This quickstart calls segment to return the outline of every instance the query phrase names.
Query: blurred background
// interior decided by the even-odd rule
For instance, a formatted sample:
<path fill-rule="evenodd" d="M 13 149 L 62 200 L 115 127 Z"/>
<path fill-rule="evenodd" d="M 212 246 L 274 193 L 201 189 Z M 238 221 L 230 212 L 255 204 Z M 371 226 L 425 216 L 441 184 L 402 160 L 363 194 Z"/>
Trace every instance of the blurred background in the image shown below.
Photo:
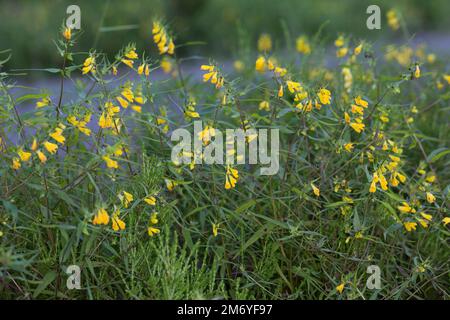
<path fill-rule="evenodd" d="M 151 39 L 151 22 L 154 17 L 164 17 L 176 35 L 176 44 L 190 42 L 205 42 L 201 45 L 183 47 L 181 54 L 192 54 L 213 55 L 217 58 L 232 56 L 240 47 L 239 42 L 241 38 L 255 44 L 259 35 L 264 32 L 270 34 L 276 47 L 284 46 L 287 29 L 294 38 L 301 34 L 315 34 L 323 25 L 323 33 L 331 42 L 338 32 L 350 33 L 354 36 L 372 39 L 400 37 L 402 32 L 392 33 L 386 23 L 385 15 L 388 9 L 393 8 L 399 9 L 407 23 L 410 34 L 420 34 L 426 38 L 449 33 L 450 27 L 450 0 L 402 0 L 398 1 L 348 0 L 318 0 L 310 1 L 288 0 L 279 1 L 265 0 L 135 0 L 131 1 L 115 0 L 84 0 L 80 1 L 68 0 L 0 0 L 0 51 L 12 48 L 13 58 L 7 63 L 7 68 L 26 68 L 55 66 L 60 61 L 53 42 L 66 16 L 66 8 L 71 4 L 80 5 L 83 34 L 79 39 L 76 51 L 87 51 L 92 47 L 112 55 L 129 42 L 136 42 L 138 49 L 154 49 Z M 371 4 L 377 4 L 381 7 L 382 30 L 367 30 L 366 25 L 366 8 Z"/>

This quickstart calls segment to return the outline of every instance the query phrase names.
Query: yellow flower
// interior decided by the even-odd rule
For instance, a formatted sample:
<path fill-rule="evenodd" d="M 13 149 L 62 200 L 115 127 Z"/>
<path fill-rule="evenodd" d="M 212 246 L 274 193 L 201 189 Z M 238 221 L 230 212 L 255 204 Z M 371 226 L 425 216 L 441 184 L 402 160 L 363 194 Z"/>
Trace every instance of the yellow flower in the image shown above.
<path fill-rule="evenodd" d="M 352 151 L 354 147 L 354 143 L 348 142 L 350 143 L 346 143 L 344 146 L 344 149 L 348 152 L 352 152 Z"/>
<path fill-rule="evenodd" d="M 357 133 L 361 133 L 364 130 L 365 126 L 363 123 L 359 122 L 351 122 L 350 125 Z"/>
<path fill-rule="evenodd" d="M 296 43 L 296 48 L 298 52 L 303 54 L 305 55 L 309 55 L 311 52 L 311 48 L 307 38 L 305 36 L 301 36 L 297 38 Z"/>
<path fill-rule="evenodd" d="M 278 92 L 278 94 L 277 94 L 279 98 L 283 97 L 284 93 L 284 90 L 282 85 L 280 85 Z"/>
<path fill-rule="evenodd" d="M 423 213 L 421 211 L 420 215 L 425 219 L 429 221 L 433 220 L 432 219 L 432 215 Z"/>
<path fill-rule="evenodd" d="M 413 230 L 415 231 L 417 226 L 417 223 L 415 222 L 406 221 L 408 222 L 404 222 L 404 226 L 407 231 L 410 232 Z"/>
<path fill-rule="evenodd" d="M 175 46 L 172 38 L 171 40 L 170 38 L 169 43 L 169 44 L 167 48 L 167 52 L 169 55 L 173 55 L 174 53 Z"/>
<path fill-rule="evenodd" d="M 216 135 L 215 129 L 209 126 L 205 126 L 205 127 L 202 131 L 198 133 L 198 138 L 203 141 L 203 144 L 207 144 L 212 140 L 210 139 Z"/>
<path fill-rule="evenodd" d="M 410 206 L 407 202 L 402 202 L 402 206 L 397 206 L 398 210 L 403 213 L 415 213 L 416 211 L 415 209 Z"/>
<path fill-rule="evenodd" d="M 400 26 L 399 23 L 398 16 L 397 18 L 397 13 L 392 9 L 388 11 L 386 15 L 387 16 L 388 24 L 394 31 L 398 30 Z"/>
<path fill-rule="evenodd" d="M 328 90 L 324 88 L 321 88 L 317 94 L 319 98 L 321 104 L 326 105 L 330 104 L 331 98 L 331 92 Z"/>
<path fill-rule="evenodd" d="M 145 198 L 144 197 L 144 201 L 148 204 L 154 206 L 156 205 L 156 198 L 153 196 L 149 196 Z"/>
<path fill-rule="evenodd" d="M 301 84 L 298 82 L 296 82 L 288 80 L 287 82 L 286 80 L 286 84 L 290 93 L 298 92 L 298 91 L 302 90 Z"/>
<path fill-rule="evenodd" d="M 44 98 L 43 98 L 39 101 L 36 103 L 36 107 L 39 108 L 41 108 L 49 105 L 50 103 L 50 98 L 46 97 Z"/>
<path fill-rule="evenodd" d="M 45 154 L 39 150 L 36 151 L 36 152 L 40 161 L 42 162 L 40 163 L 45 163 L 47 160 L 47 158 Z"/>
<path fill-rule="evenodd" d="M 446 75 L 443 75 L 444 80 L 450 85 L 450 75 L 444 74 Z"/>
<path fill-rule="evenodd" d="M 129 204 L 134 200 L 134 198 L 132 194 L 125 191 L 122 191 L 122 193 L 119 197 L 123 203 L 125 208 L 128 208 Z"/>
<path fill-rule="evenodd" d="M 138 54 L 136 53 L 135 48 L 133 48 L 129 50 L 125 55 L 126 58 L 131 59 L 136 59 L 138 58 Z"/>
<path fill-rule="evenodd" d="M 21 148 L 18 152 L 18 154 L 20 158 L 21 161 L 25 162 L 29 161 L 29 158 L 30 160 L 32 154 L 29 152 L 23 151 Z"/>
<path fill-rule="evenodd" d="M 442 220 L 442 221 L 445 227 L 446 226 L 450 223 L 450 217 L 444 217 Z"/>
<path fill-rule="evenodd" d="M 434 195 L 431 192 L 427 192 L 426 194 L 426 198 L 429 203 L 434 203 L 436 199 Z"/>
<path fill-rule="evenodd" d="M 161 67 L 164 73 L 168 74 L 172 71 L 173 67 L 171 61 L 169 59 L 163 58 L 160 64 Z"/>
<path fill-rule="evenodd" d="M 345 111 L 344 116 L 345 121 L 348 125 L 350 123 L 351 119 L 348 113 L 346 112 Z"/>
<path fill-rule="evenodd" d="M 360 106 L 364 108 L 367 108 L 368 106 L 368 102 L 364 100 L 364 99 L 360 97 L 362 96 L 358 96 L 354 98 L 355 103 Z"/>
<path fill-rule="evenodd" d="M 158 213 L 157 212 L 153 212 L 150 218 L 150 223 L 154 225 L 158 223 L 158 219 L 157 217 Z"/>
<path fill-rule="evenodd" d="M 115 231 L 124 230 L 126 226 L 125 222 L 119 218 L 120 211 L 117 209 L 112 216 L 112 229 Z"/>
<path fill-rule="evenodd" d="M 259 105 L 259 110 L 261 110 L 270 111 L 270 107 L 269 102 L 264 100 L 265 101 L 261 101 Z"/>
<path fill-rule="evenodd" d="M 218 233 L 218 225 L 217 225 L 213 223 L 212 226 L 212 232 L 214 237 L 217 237 Z"/>
<path fill-rule="evenodd" d="M 99 224 L 107 225 L 109 222 L 110 217 L 109 216 L 107 212 L 104 208 L 99 208 L 92 221 L 93 224 L 96 225 L 101 225 Z"/>
<path fill-rule="evenodd" d="M 117 67 L 116 66 L 112 66 L 112 73 L 113 75 L 117 75 L 118 73 Z"/>
<path fill-rule="evenodd" d="M 231 166 L 229 164 L 227 167 L 226 174 L 225 189 L 227 189 L 234 188 L 239 176 L 238 171 L 237 169 L 231 168 Z"/>
<path fill-rule="evenodd" d="M 342 57 L 346 56 L 347 52 L 348 52 L 348 48 L 346 47 L 341 47 L 343 48 L 339 48 L 336 52 L 336 56 L 339 58 L 343 58 Z"/>
<path fill-rule="evenodd" d="M 343 36 L 341 34 L 335 41 L 334 43 L 336 47 L 342 47 L 344 44 L 345 40 Z"/>
<path fill-rule="evenodd" d="M 311 185 L 313 192 L 315 195 L 315 196 L 319 197 L 320 195 L 320 189 L 317 187 L 312 183 L 309 185 Z"/>
<path fill-rule="evenodd" d="M 426 177 L 426 181 L 430 183 L 433 183 L 435 181 L 436 177 L 435 175 L 430 175 Z"/>
<path fill-rule="evenodd" d="M 356 56 L 360 54 L 363 46 L 362 42 L 361 44 L 359 44 L 356 48 L 355 46 L 354 53 Z"/>
<path fill-rule="evenodd" d="M 117 99 L 117 100 L 122 107 L 123 108 L 125 109 L 128 108 L 129 103 L 128 102 L 128 101 L 119 96 L 115 98 Z"/>
<path fill-rule="evenodd" d="M 43 143 L 46 150 L 52 154 L 56 153 L 56 152 L 58 148 L 57 144 L 52 143 L 47 141 L 46 141 Z"/>
<path fill-rule="evenodd" d="M 144 63 L 142 64 L 138 67 L 138 71 L 137 71 L 139 75 L 141 75 L 145 72 L 144 71 L 146 64 Z"/>
<path fill-rule="evenodd" d="M 336 288 L 336 291 L 340 294 L 342 294 L 343 291 L 345 286 L 345 283 L 343 283 L 339 284 Z"/>
<path fill-rule="evenodd" d="M 358 114 L 363 115 L 364 113 L 364 111 L 363 107 L 362 107 L 352 104 L 351 108 L 351 112 L 354 114 Z"/>
<path fill-rule="evenodd" d="M 173 190 L 177 185 L 178 184 L 174 181 L 169 179 L 165 179 L 165 183 L 167 188 L 169 191 L 173 191 Z"/>
<path fill-rule="evenodd" d="M 70 40 L 71 38 L 71 29 L 66 27 L 63 32 L 63 36 L 66 40 Z"/>
<path fill-rule="evenodd" d="M 83 75 L 88 73 L 90 72 L 94 74 L 95 72 L 95 59 L 93 56 L 89 56 L 89 57 L 85 59 L 84 64 L 83 62 L 82 73 Z"/>
<path fill-rule="evenodd" d="M 139 113 L 143 112 L 142 111 L 142 107 L 138 105 L 133 105 L 132 104 L 131 109 Z"/>
<path fill-rule="evenodd" d="M 376 191 L 376 181 L 377 180 L 373 179 L 370 186 L 369 191 L 371 193 L 377 192 Z"/>
<path fill-rule="evenodd" d="M 160 230 L 158 228 L 152 227 L 148 227 L 147 231 L 149 236 L 153 236 L 160 233 Z"/>
<path fill-rule="evenodd" d="M 285 68 L 279 67 L 275 67 L 274 73 L 280 77 L 282 77 L 286 75 L 287 71 L 287 69 Z"/>
<path fill-rule="evenodd" d="M 107 155 L 103 156 L 102 158 L 105 162 L 108 168 L 112 168 L 117 169 L 118 167 L 118 162 L 114 160 L 113 160 Z"/>
<path fill-rule="evenodd" d="M 191 118 L 193 119 L 198 118 L 200 117 L 198 112 L 195 111 L 195 105 L 196 105 L 195 101 L 190 101 L 187 106 L 184 112 L 186 118 L 190 119 Z"/>
<path fill-rule="evenodd" d="M 12 166 L 11 166 L 14 170 L 18 170 L 21 166 L 21 164 L 19 158 L 16 158 L 16 157 L 12 159 Z"/>
<path fill-rule="evenodd" d="M 49 136 L 53 138 L 56 141 L 61 144 L 64 144 L 65 140 L 65 137 L 62 135 L 63 129 L 56 127 L 54 132 L 49 134 Z"/>
<path fill-rule="evenodd" d="M 258 57 L 255 63 L 255 70 L 261 73 L 265 72 L 267 67 L 266 59 L 262 56 L 261 56 L 259 57 Z"/>
<path fill-rule="evenodd" d="M 98 125 L 102 128 L 109 128 L 113 126 L 113 124 L 112 119 L 110 115 L 104 112 L 103 112 L 100 117 L 98 123 Z"/>
<path fill-rule="evenodd" d="M 421 73 L 420 68 L 418 64 L 415 65 L 414 76 L 416 78 L 420 78 Z"/>
<path fill-rule="evenodd" d="M 172 38 L 168 36 L 167 32 L 163 25 L 160 22 L 156 21 L 157 22 L 153 22 L 152 35 L 153 33 L 153 39 L 158 48 L 160 55 L 162 55 L 166 53 L 173 56 L 174 52 L 175 46 Z"/>
<path fill-rule="evenodd" d="M 121 59 L 121 62 L 128 66 L 128 67 L 133 68 L 134 65 L 134 61 L 129 59 Z"/>
<path fill-rule="evenodd" d="M 271 50 L 272 46 L 272 41 L 270 35 L 266 34 L 261 34 L 261 35 L 258 40 L 258 50 L 261 52 L 266 52 Z"/>
<path fill-rule="evenodd" d="M 237 60 L 233 62 L 234 69 L 238 72 L 242 72 L 244 70 L 245 66 L 245 65 L 241 60 Z"/>

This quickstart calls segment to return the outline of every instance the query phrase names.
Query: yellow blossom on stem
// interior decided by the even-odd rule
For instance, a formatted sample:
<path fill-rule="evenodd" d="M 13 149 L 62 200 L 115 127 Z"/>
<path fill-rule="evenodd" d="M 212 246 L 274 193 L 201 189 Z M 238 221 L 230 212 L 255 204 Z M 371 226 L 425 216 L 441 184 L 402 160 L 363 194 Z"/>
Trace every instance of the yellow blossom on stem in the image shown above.
<path fill-rule="evenodd" d="M 36 152 L 39 159 L 41 163 L 45 163 L 47 161 L 47 157 L 46 156 L 42 151 L 38 150 Z"/>
<path fill-rule="evenodd" d="M 434 195 L 431 192 L 427 192 L 426 194 L 426 198 L 429 203 L 434 203 L 436 199 Z"/>
<path fill-rule="evenodd" d="M 397 206 L 398 210 L 403 213 L 415 213 L 416 211 L 415 209 L 410 206 L 407 202 L 402 202 L 402 204 L 401 206 Z"/>
<path fill-rule="evenodd" d="M 450 223 L 450 217 L 444 217 L 442 220 L 442 221 L 445 227 L 446 226 Z"/>
<path fill-rule="evenodd" d="M 169 179 L 165 179 L 165 183 L 167 188 L 169 191 L 173 191 L 176 186 L 177 186 L 177 182 L 174 181 Z"/>
<path fill-rule="evenodd" d="M 107 155 L 103 156 L 102 158 L 105 162 L 108 168 L 111 168 L 116 169 L 120 166 L 118 166 L 118 162 L 114 160 L 113 160 Z"/>
<path fill-rule="evenodd" d="M 156 198 L 153 196 L 149 196 L 145 198 L 144 197 L 144 201 L 148 204 L 154 206 L 156 205 Z"/>
<path fill-rule="evenodd" d="M 268 111 L 270 110 L 270 106 L 268 101 L 264 100 L 265 101 L 261 101 L 259 105 L 259 110 L 263 110 Z"/>
<path fill-rule="evenodd" d="M 128 66 L 128 67 L 133 68 L 134 65 L 134 61 L 129 59 L 121 59 L 121 62 Z"/>
<path fill-rule="evenodd" d="M 99 208 L 92 221 L 93 224 L 96 225 L 107 225 L 109 222 L 110 217 L 109 216 L 107 212 L 104 208 Z"/>
<path fill-rule="evenodd" d="M 44 98 L 43 98 L 39 101 L 36 103 L 36 108 L 41 108 L 49 105 L 50 103 L 50 98 L 46 97 Z"/>
<path fill-rule="evenodd" d="M 344 146 L 344 149 L 348 152 L 352 152 L 352 151 L 354 147 L 354 143 L 348 142 L 350 143 L 346 143 Z"/>
<path fill-rule="evenodd" d="M 47 141 L 46 140 L 43 144 L 46 150 L 52 154 L 56 153 L 56 152 L 58 148 L 57 144 L 52 143 Z"/>
<path fill-rule="evenodd" d="M 261 34 L 258 40 L 258 51 L 262 52 L 266 52 L 271 50 L 272 46 L 272 41 L 270 35 L 266 34 Z"/>
<path fill-rule="evenodd" d="M 160 233 L 160 230 L 157 228 L 150 226 L 149 226 L 147 230 L 148 235 L 152 237 L 153 236 Z"/>
<path fill-rule="evenodd" d="M 298 52 L 303 54 L 305 55 L 309 55 L 311 52 L 311 47 L 307 38 L 305 37 L 307 36 L 301 36 L 297 38 L 296 43 L 296 48 Z"/>
<path fill-rule="evenodd" d="M 123 192 L 119 195 L 119 197 L 123 203 L 124 207 L 127 208 L 128 208 L 129 204 L 134 200 L 134 198 L 132 194 L 125 191 L 121 191 Z"/>
<path fill-rule="evenodd" d="M 229 164 L 227 167 L 225 181 L 225 189 L 227 189 L 234 188 L 239 176 L 238 171 L 239 170 L 232 168 Z"/>
<path fill-rule="evenodd" d="M 29 161 L 29 158 L 30 160 L 32 154 L 29 152 L 23 151 L 23 149 L 20 149 L 18 152 L 18 154 L 20 158 L 21 161 L 25 162 Z"/>
<path fill-rule="evenodd" d="M 49 136 L 59 143 L 62 144 L 66 143 L 65 142 L 65 137 L 62 135 L 63 131 L 64 130 L 58 127 L 56 127 L 54 132 L 50 133 Z"/>
<path fill-rule="evenodd" d="M 265 72 L 267 67 L 266 59 L 262 56 L 261 56 L 259 57 L 258 57 L 255 63 L 255 70 L 261 73 Z"/>
<path fill-rule="evenodd" d="M 321 88 L 317 94 L 319 98 L 321 104 L 326 105 L 330 104 L 331 98 L 331 92 L 328 90 L 324 88 Z"/>
<path fill-rule="evenodd" d="M 111 226 L 114 231 L 124 230 L 126 226 L 125 222 L 119 218 L 120 211 L 117 209 L 112 216 L 112 224 Z"/>
<path fill-rule="evenodd" d="M 341 294 L 342 294 L 343 291 L 345 287 L 345 283 L 342 283 L 340 284 L 335 288 L 338 293 Z"/>
<path fill-rule="evenodd" d="M 361 44 L 359 44 L 356 48 L 355 46 L 354 53 L 356 56 L 360 54 L 363 46 L 362 42 Z"/>
<path fill-rule="evenodd" d="M 18 170 L 21 166 L 21 164 L 19 158 L 16 157 L 12 159 L 12 163 L 11 167 L 15 170 Z"/>
<path fill-rule="evenodd" d="M 218 224 L 213 223 L 212 226 L 212 232 L 214 237 L 217 237 L 218 233 L 218 232 L 219 227 Z"/>
<path fill-rule="evenodd" d="M 89 73 L 90 71 L 93 75 L 95 72 L 95 59 L 93 56 L 89 56 L 89 57 L 85 59 L 84 64 L 83 62 L 82 73 L 83 75 Z"/>
<path fill-rule="evenodd" d="M 154 225 L 158 223 L 158 217 L 157 219 L 158 214 L 157 212 L 153 212 L 151 215 L 150 219 L 150 223 Z"/>
<path fill-rule="evenodd" d="M 70 40 L 72 35 L 71 33 L 71 29 L 67 27 L 66 27 L 63 32 L 63 36 L 66 40 Z"/>
<path fill-rule="evenodd" d="M 415 232 L 417 225 L 417 223 L 416 222 L 406 221 L 408 222 L 404 222 L 404 226 L 407 231 L 410 232 L 414 230 Z"/>
<path fill-rule="evenodd" d="M 318 197 L 320 196 L 320 189 L 317 187 L 312 183 L 309 185 L 311 185 L 314 195 Z"/>

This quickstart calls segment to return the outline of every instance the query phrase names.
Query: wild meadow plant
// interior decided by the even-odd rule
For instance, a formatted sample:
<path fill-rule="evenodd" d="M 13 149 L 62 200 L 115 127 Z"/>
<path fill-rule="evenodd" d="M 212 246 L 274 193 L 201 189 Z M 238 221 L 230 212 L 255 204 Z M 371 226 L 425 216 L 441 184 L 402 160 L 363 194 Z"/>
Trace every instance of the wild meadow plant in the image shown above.
<path fill-rule="evenodd" d="M 179 56 L 175 35 L 162 20 L 155 20 L 151 29 L 152 42 L 143 49 L 129 43 L 112 59 L 95 48 L 87 52 L 75 52 L 79 31 L 63 28 L 56 42 L 62 65 L 44 70 L 60 78 L 57 96 L 17 86 L 13 73 L 5 70 L 0 73 L 0 296 L 4 298 L 162 299 L 211 298 L 255 299 L 342 299 L 449 298 L 448 212 L 449 184 L 449 123 L 450 73 L 447 62 L 425 48 L 394 44 L 378 50 L 369 42 L 339 33 L 331 48 L 320 35 L 299 35 L 295 42 L 287 31 L 286 50 L 276 50 L 282 40 L 262 33 L 254 50 L 243 50 L 230 67 L 210 59 L 197 60 Z M 188 163 L 173 163 L 171 133 L 180 127 L 192 131 L 194 120 L 203 122 L 203 130 L 194 136 L 204 148 L 213 143 L 219 130 L 240 128 L 245 132 L 258 128 L 280 129 L 279 171 L 273 175 L 259 175 L 258 164 L 197 164 L 194 159 L 203 155 L 187 151 Z M 68 265 L 80 266 L 81 289 L 71 291 L 66 285 Z M 380 289 L 367 288 L 368 266 L 377 265 L 381 271 Z M 387 20 L 394 31 L 399 29 L 400 19 L 393 10 Z M 73 83 L 77 94 L 67 98 L 67 83 Z M 256 133 L 245 137 L 247 145 L 259 137 Z M 186 73 L 187 62 L 196 69 Z M 32 102 L 31 112 L 23 107 Z"/>

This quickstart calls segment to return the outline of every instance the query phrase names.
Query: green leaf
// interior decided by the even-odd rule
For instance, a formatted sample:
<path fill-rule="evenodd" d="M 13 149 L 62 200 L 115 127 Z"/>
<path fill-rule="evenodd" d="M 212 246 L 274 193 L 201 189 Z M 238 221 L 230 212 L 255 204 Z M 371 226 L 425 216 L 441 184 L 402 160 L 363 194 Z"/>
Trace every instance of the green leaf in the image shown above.
<path fill-rule="evenodd" d="M 448 154 L 450 154 L 450 149 L 444 147 L 435 150 L 430 153 L 427 158 L 427 161 L 432 162 L 434 162 L 438 160 L 442 157 Z"/>
<path fill-rule="evenodd" d="M 45 274 L 45 275 L 38 286 L 35 290 L 33 294 L 33 298 L 37 298 L 42 292 L 44 290 L 50 285 L 50 283 L 54 281 L 56 277 L 56 272 L 54 271 L 50 271 Z"/>

